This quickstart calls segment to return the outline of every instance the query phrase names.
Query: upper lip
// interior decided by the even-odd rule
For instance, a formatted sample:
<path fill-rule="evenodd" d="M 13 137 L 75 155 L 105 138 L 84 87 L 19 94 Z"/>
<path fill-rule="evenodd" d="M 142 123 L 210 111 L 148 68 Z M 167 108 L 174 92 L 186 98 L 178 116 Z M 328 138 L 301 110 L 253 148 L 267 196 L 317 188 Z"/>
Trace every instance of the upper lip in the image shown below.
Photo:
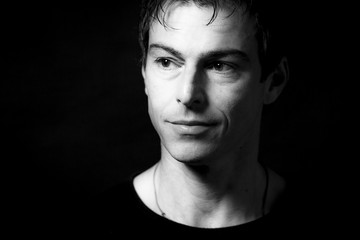
<path fill-rule="evenodd" d="M 177 120 L 175 121 L 170 121 L 170 123 L 177 125 L 195 126 L 208 126 L 215 125 L 215 123 L 213 122 L 202 121 L 194 120 Z"/>

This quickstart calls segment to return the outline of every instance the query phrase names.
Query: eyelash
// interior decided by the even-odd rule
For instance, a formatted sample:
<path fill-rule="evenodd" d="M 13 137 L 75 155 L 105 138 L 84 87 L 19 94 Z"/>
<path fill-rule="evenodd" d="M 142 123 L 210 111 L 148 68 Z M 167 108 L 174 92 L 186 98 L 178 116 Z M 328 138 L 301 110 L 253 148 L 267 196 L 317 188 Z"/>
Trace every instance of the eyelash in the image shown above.
<path fill-rule="evenodd" d="M 173 64 L 174 65 L 176 66 L 174 67 L 180 67 L 179 64 L 176 63 L 172 60 L 168 58 L 165 58 L 161 57 L 156 59 L 155 58 L 155 63 L 161 67 L 162 69 L 166 70 L 170 70 L 170 66 L 169 65 Z M 165 63 L 169 64 L 168 65 L 168 66 L 164 66 Z"/>
<path fill-rule="evenodd" d="M 236 67 L 232 64 L 219 61 L 217 61 L 212 63 L 208 65 L 207 64 L 207 69 L 212 69 L 216 71 L 217 72 L 226 72 L 234 70 Z M 225 70 L 216 70 L 215 68 L 219 66 L 220 65 L 221 67 L 219 68 L 228 68 Z"/>

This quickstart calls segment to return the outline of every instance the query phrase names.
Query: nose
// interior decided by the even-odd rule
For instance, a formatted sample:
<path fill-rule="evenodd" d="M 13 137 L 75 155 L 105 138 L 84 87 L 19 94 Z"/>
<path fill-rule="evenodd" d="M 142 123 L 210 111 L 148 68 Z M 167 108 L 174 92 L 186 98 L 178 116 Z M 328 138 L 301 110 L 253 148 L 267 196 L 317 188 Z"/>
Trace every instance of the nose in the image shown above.
<path fill-rule="evenodd" d="M 183 105 L 190 109 L 194 110 L 203 107 L 206 103 L 205 82 L 200 72 L 195 69 L 187 69 L 183 72 L 183 76 L 179 80 L 176 99 L 178 103 Z"/>

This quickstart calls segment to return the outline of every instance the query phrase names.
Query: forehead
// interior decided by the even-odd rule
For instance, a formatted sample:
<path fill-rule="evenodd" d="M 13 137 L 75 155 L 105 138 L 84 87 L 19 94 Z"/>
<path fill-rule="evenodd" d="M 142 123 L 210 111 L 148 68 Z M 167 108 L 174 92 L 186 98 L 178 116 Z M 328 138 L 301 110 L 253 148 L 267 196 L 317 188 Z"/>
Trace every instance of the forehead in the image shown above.
<path fill-rule="evenodd" d="M 154 20 L 151 25 L 149 33 L 149 44 L 156 42 L 165 43 L 177 49 L 187 51 L 190 53 L 195 53 L 204 50 L 215 50 L 219 48 L 233 48 L 244 51 L 245 50 L 249 51 L 258 49 L 255 36 L 255 28 L 254 20 L 250 18 L 239 8 L 235 10 L 224 7 L 220 8 L 215 18 L 211 21 L 215 10 L 210 6 L 204 6 L 200 7 L 192 3 L 183 4 L 175 3 L 164 7 L 164 10 L 159 17 L 160 21 Z"/>

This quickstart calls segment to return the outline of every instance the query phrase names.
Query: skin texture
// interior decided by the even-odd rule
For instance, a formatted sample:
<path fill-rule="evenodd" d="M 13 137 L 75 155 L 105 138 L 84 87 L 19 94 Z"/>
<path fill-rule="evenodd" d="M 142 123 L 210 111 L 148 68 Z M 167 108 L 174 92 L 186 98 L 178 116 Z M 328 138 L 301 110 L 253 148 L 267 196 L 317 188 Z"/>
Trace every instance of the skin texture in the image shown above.
<path fill-rule="evenodd" d="M 220 227 L 236 225 L 251 221 L 261 216 L 261 202 L 265 182 L 264 171 L 257 161 L 260 122 L 263 103 L 272 103 L 280 93 L 286 81 L 286 60 L 281 61 L 278 69 L 265 80 L 261 82 L 261 68 L 255 36 L 254 20 L 249 18 L 239 10 L 229 16 L 229 10 L 221 9 L 214 22 L 207 24 L 212 15 L 212 8 L 201 7 L 190 3 L 185 5 L 175 4 L 166 9 L 166 28 L 157 21 L 152 22 L 149 34 L 149 47 L 146 62 L 142 69 L 148 101 L 149 116 L 161 140 L 161 157 L 155 178 L 155 185 L 157 190 L 158 202 L 171 220 L 192 226 L 203 227 Z M 154 196 L 153 180 L 154 166 L 134 179 L 135 188 L 139 196 L 147 206 L 155 212 L 159 213 Z M 271 171 L 270 177 L 272 181 L 270 193 L 269 207 L 284 184 L 280 177 Z M 284 82 L 273 87 L 272 81 L 274 74 L 283 76 Z"/>

